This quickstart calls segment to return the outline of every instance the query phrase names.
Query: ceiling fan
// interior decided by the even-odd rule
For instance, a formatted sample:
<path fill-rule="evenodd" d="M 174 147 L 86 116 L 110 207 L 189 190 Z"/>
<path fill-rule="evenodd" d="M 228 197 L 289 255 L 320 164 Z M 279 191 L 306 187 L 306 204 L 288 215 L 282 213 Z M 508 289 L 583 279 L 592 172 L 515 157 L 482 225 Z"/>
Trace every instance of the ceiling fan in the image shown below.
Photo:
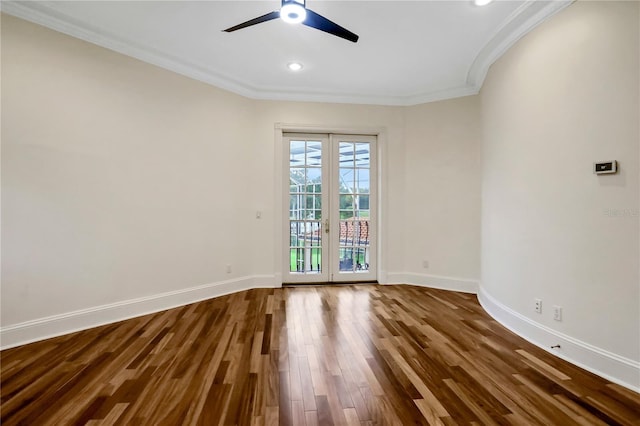
<path fill-rule="evenodd" d="M 281 6 L 280 10 L 274 11 L 224 30 L 226 32 L 231 32 L 261 23 L 280 18 L 286 22 L 294 24 L 299 23 L 328 33 L 353 42 L 358 42 L 359 36 L 313 11 L 310 9 L 306 8 L 306 0 L 282 0 Z"/>

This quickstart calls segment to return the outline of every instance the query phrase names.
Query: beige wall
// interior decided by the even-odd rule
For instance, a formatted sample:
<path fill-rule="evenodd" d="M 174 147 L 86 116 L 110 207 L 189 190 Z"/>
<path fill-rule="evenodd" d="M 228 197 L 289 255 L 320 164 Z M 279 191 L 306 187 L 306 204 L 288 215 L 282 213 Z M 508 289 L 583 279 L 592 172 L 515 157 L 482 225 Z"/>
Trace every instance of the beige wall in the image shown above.
<path fill-rule="evenodd" d="M 405 193 L 405 257 L 404 272 L 411 274 L 422 274 L 476 280 L 480 274 L 480 159 L 481 138 L 479 97 L 474 96 L 406 108 L 406 144 L 404 177 Z M 422 265 L 426 259 L 428 267 Z"/>
<path fill-rule="evenodd" d="M 9 16 L 2 16 L 2 215 L 2 327 L 40 318 L 247 276 L 267 283 L 277 272 L 274 249 L 276 215 L 276 144 L 274 130 L 276 123 L 311 125 L 324 129 L 361 128 L 384 129 L 382 172 L 384 201 L 382 207 L 384 268 L 393 272 L 422 271 L 421 258 L 426 254 L 440 276 L 479 278 L 478 195 L 479 170 L 472 163 L 477 151 L 477 97 L 413 108 L 249 100 Z M 459 210 L 454 216 L 433 207 L 438 202 Z M 418 159 L 426 155 L 434 170 L 422 170 Z M 427 238 L 404 238 L 407 232 L 413 233 L 428 232 Z M 226 264 L 232 265 L 233 273 L 226 274 Z M 262 220 L 254 217 L 257 210 L 263 213 Z M 404 264 L 409 252 L 412 264 Z"/>
<path fill-rule="evenodd" d="M 228 278 L 223 265 L 234 262 L 236 275 L 251 274 L 251 263 L 239 261 L 252 241 L 242 226 L 253 217 L 246 205 L 246 189 L 254 181 L 249 173 L 239 173 L 250 132 L 252 103 L 246 99 L 5 15 L 2 19 L 2 304 L 2 326 Z"/>
<path fill-rule="evenodd" d="M 588 344 L 637 362 L 640 358 L 639 197 L 639 62 L 638 2 L 578 2 L 529 34 L 492 66 L 481 93 L 483 122 L 482 288 L 508 308 L 544 326 Z M 619 160 L 620 171 L 617 175 L 599 176 L 592 174 L 592 162 L 601 160 Z M 562 305 L 563 322 L 553 321 L 551 305 Z M 543 314 L 534 313 L 533 298 L 543 299 Z M 640 386 L 637 378 L 627 377 L 628 382 Z"/>

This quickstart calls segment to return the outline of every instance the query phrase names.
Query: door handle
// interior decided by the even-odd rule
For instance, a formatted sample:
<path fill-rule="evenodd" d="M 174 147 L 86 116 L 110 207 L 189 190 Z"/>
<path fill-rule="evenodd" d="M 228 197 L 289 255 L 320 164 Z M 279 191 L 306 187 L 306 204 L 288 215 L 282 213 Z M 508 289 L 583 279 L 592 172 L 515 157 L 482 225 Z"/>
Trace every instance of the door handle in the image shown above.
<path fill-rule="evenodd" d="M 325 231 L 326 234 L 327 232 L 327 235 L 330 231 L 329 226 L 329 219 L 325 219 L 324 227 Z"/>

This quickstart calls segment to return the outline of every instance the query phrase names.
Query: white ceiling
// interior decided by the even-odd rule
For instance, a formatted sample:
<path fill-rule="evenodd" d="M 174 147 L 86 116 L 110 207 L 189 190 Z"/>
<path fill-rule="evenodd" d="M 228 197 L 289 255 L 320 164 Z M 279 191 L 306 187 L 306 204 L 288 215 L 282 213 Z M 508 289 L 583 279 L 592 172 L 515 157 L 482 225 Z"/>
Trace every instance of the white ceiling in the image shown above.
<path fill-rule="evenodd" d="M 395 105 L 409 105 L 478 93 L 489 66 L 512 44 L 542 21 L 568 5 L 571 1 L 496 1 L 484 7 L 477 7 L 470 1 L 343 1 L 308 0 L 306 6 L 361 36 L 356 44 L 308 27 L 288 24 L 278 19 L 231 33 L 221 30 L 280 8 L 280 0 L 260 1 L 148 1 L 2 1 L 2 11 L 14 15 L 251 98 L 361 103 Z M 304 64 L 304 69 L 296 74 L 288 70 L 285 65 L 293 60 Z"/>

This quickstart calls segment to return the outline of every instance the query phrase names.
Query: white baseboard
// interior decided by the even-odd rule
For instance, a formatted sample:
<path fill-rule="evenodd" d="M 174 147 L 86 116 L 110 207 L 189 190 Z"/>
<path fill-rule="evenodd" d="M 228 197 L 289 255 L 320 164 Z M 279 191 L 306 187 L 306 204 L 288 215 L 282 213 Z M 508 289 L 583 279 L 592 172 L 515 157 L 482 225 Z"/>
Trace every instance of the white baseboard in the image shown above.
<path fill-rule="evenodd" d="M 276 280 L 274 276 L 264 275 L 256 275 L 227 280 L 155 295 L 142 297 L 37 319 L 0 328 L 0 349 L 6 349 L 115 322 L 169 309 L 224 295 L 255 288 L 270 288 L 282 286 Z"/>
<path fill-rule="evenodd" d="M 401 272 L 388 272 L 386 284 L 408 284 L 432 288 L 476 294 L 478 287 L 478 281 L 468 279 L 452 277 L 432 275 Z"/>
<path fill-rule="evenodd" d="M 500 303 L 479 286 L 478 299 L 485 311 L 501 324 L 524 339 L 554 355 L 608 380 L 630 389 L 636 392 L 640 392 L 640 362 L 635 361 L 610 352 L 564 334 L 536 322 Z M 550 348 L 558 343 L 561 347 L 557 349 Z"/>

